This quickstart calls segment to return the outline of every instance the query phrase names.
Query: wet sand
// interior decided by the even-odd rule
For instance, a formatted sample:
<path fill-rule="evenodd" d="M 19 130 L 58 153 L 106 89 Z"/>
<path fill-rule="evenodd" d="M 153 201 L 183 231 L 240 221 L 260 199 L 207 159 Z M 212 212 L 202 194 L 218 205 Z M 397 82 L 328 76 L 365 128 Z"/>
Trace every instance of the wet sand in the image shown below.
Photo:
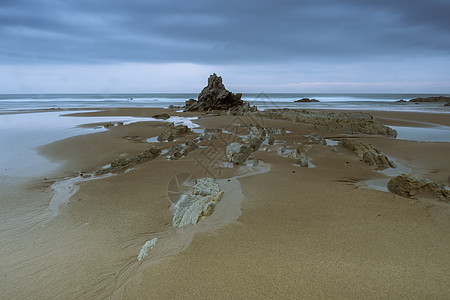
<path fill-rule="evenodd" d="M 39 148 L 39 154 L 62 165 L 52 178 L 7 179 L 2 181 L 2 228 L 0 288 L 2 299 L 102 298 L 123 299 L 218 298 L 277 298 L 298 299 L 321 298 L 406 298 L 410 299 L 447 298 L 450 293 L 450 205 L 427 198 L 409 199 L 385 192 L 358 187 L 360 181 L 386 177 L 362 162 L 357 156 L 340 146 L 338 155 L 327 146 L 315 144 L 309 155 L 315 168 L 301 168 L 294 165 L 295 159 L 280 156 L 277 151 L 285 140 L 291 148 L 295 142 L 306 142 L 305 134 L 316 132 L 326 138 L 338 140 L 348 136 L 340 132 L 318 130 L 309 125 L 284 121 L 252 119 L 243 117 L 199 115 L 198 124 L 205 128 L 235 129 L 234 124 L 262 123 L 267 127 L 285 128 L 289 134 L 277 137 L 278 143 L 267 147 L 270 151 L 258 151 L 251 156 L 262 161 L 271 169 L 247 177 L 233 178 L 250 170 L 246 169 L 215 169 L 214 158 L 234 136 L 223 134 L 217 139 L 199 144 L 208 147 L 194 150 L 186 157 L 172 162 L 160 157 L 137 166 L 131 171 L 102 179 L 81 181 L 79 191 L 60 207 L 60 212 L 55 218 L 39 219 L 47 207 L 51 193 L 50 185 L 55 181 L 100 169 L 124 153 L 135 154 L 146 150 L 150 145 L 145 139 L 156 136 L 165 130 L 164 121 L 141 122 L 128 125 L 111 127 L 107 131 L 72 137 Z M 187 173 L 199 177 L 205 176 L 209 171 L 218 179 L 228 179 L 235 184 L 231 187 L 244 195 L 239 213 L 225 223 L 214 214 L 198 223 L 203 229 L 194 234 L 191 229 L 178 231 L 172 228 L 171 200 L 167 191 L 174 187 L 169 184 L 176 174 Z M 435 143 L 398 140 L 391 137 L 358 135 L 362 139 L 380 148 L 388 157 L 409 167 L 414 175 L 421 175 L 447 184 L 450 173 L 449 143 Z M 370 112 L 388 125 L 417 127 L 418 122 L 449 126 L 447 116 L 428 114 Z M 172 115 L 196 116 L 163 109 L 112 109 L 83 115 L 128 116 L 144 117 L 166 112 Z M 161 240 L 141 264 L 136 260 L 143 243 L 157 236 Z M 157 143 L 164 149 L 198 135 L 194 133 L 170 143 Z"/>

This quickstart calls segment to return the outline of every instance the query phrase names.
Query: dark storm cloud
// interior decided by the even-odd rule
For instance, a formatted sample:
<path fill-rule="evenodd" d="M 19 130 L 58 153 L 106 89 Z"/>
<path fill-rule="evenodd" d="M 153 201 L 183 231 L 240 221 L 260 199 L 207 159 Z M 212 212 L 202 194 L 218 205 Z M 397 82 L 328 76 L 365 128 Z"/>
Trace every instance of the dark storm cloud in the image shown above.
<path fill-rule="evenodd" d="M 369 1 L 353 0 L 337 1 L 333 0 L 299 1 L 172 1 L 64 0 L 28 0 L 0 1 L 0 64 L 27 63 L 106 63 L 129 62 L 189 62 L 202 64 L 221 63 L 264 63 L 326 61 L 340 62 L 360 60 L 395 59 L 405 57 L 450 55 L 450 19 L 447 15 L 450 10 L 450 0 L 409 1 L 403 0 L 398 1 L 386 0 Z"/>

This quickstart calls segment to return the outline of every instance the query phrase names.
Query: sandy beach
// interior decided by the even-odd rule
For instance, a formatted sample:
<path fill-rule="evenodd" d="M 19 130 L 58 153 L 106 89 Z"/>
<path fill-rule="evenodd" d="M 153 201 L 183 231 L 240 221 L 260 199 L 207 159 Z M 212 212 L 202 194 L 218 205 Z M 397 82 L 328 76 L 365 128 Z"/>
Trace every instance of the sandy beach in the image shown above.
<path fill-rule="evenodd" d="M 337 128 L 325 128 L 304 123 L 245 116 L 215 115 L 158 108 L 106 108 L 92 112 L 67 111 L 77 116 L 134 117 L 143 118 L 165 113 L 173 117 L 187 118 L 196 126 L 192 132 L 178 136 L 171 142 L 160 142 L 153 139 L 167 130 L 168 120 L 140 121 L 126 125 L 114 124 L 99 132 L 74 136 L 41 146 L 36 152 L 59 167 L 46 177 L 2 177 L 1 186 L 2 207 L 1 274 L 0 288 L 2 299 L 192 299 L 197 298 L 220 299 L 352 299 L 447 299 L 450 293 L 450 205 L 425 194 L 407 198 L 371 187 L 370 180 L 389 180 L 387 176 L 338 143 L 347 137 L 371 143 L 394 161 L 398 170 L 408 170 L 411 174 L 450 184 L 450 143 L 406 140 L 386 135 L 349 134 Z M 213 214 L 184 229 L 172 227 L 173 182 L 187 174 L 196 178 L 211 177 L 222 183 L 225 194 Z M 249 125 L 285 129 L 286 134 L 275 134 L 275 145 L 263 144 L 249 159 L 259 164 L 229 167 L 221 162 L 226 144 L 244 139 L 232 131 Z M 416 128 L 450 127 L 449 114 L 370 111 L 383 125 Z M 153 146 L 159 147 L 164 153 L 153 159 L 136 165 L 127 171 L 101 176 L 82 176 L 106 168 L 115 159 L 140 154 Z M 200 142 L 199 147 L 178 160 L 167 160 L 164 150 L 198 136 L 206 128 L 222 129 L 217 138 Z M 299 142 L 312 146 L 309 152 L 310 167 L 298 167 L 294 158 L 280 152 L 280 148 L 294 149 Z M 77 177 L 72 185 L 64 186 L 59 193 L 72 195 L 54 210 L 49 211 L 55 183 Z M 137 256 L 145 242 L 156 237 L 160 240 L 144 260 L 139 263 Z M 305 136 L 314 133 L 334 142 L 331 146 L 312 142 Z M 87 128 L 103 127 L 103 122 L 82 125 Z"/>

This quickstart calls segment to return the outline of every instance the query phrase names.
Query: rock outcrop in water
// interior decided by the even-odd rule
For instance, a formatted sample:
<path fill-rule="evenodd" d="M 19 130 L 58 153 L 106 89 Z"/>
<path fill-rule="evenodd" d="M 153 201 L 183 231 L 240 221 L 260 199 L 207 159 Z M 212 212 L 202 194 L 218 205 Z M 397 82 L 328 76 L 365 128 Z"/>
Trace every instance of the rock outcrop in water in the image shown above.
<path fill-rule="evenodd" d="M 450 102 L 450 97 L 440 96 L 436 96 L 438 97 L 432 97 L 418 98 L 414 98 L 408 101 L 411 102 Z"/>
<path fill-rule="evenodd" d="M 301 98 L 303 99 L 295 100 L 294 103 L 306 103 L 315 102 L 319 102 L 319 100 L 306 98 Z"/>
<path fill-rule="evenodd" d="M 223 110 L 227 110 L 241 113 L 249 111 L 256 111 L 257 107 L 250 107 L 249 103 L 241 100 L 242 94 L 235 94 L 227 90 L 222 82 L 222 78 L 214 73 L 208 79 L 208 84 L 201 92 L 198 97 L 198 100 L 191 99 L 186 102 L 185 111 L 202 111 Z"/>
<path fill-rule="evenodd" d="M 259 149 L 261 145 L 264 141 L 266 136 L 266 132 L 264 128 L 260 128 L 252 125 L 249 129 L 250 133 L 247 138 L 248 142 L 245 144 L 235 142 L 231 143 L 226 147 L 225 152 L 227 159 L 230 163 L 237 164 L 243 164 L 251 154 Z"/>
<path fill-rule="evenodd" d="M 326 112 L 324 111 L 316 112 L 304 110 L 290 109 L 269 109 L 263 111 L 249 112 L 244 115 L 253 116 L 257 116 L 265 118 L 284 120 L 322 126 L 328 129 L 338 129 L 346 132 L 353 133 L 388 135 L 395 137 L 397 136 L 397 132 L 391 128 L 382 124 L 371 115 L 366 113 L 358 112 L 350 112 L 346 113 L 342 112 Z"/>
<path fill-rule="evenodd" d="M 380 150 L 368 143 L 356 141 L 357 140 L 344 139 L 342 142 L 342 146 L 352 151 L 359 157 L 367 164 L 371 166 L 375 166 L 380 169 L 391 168 L 396 168 L 396 164 L 389 160 L 387 156 L 380 151 Z"/>
<path fill-rule="evenodd" d="M 415 177 L 411 175 L 403 174 L 392 178 L 388 183 L 388 189 L 392 192 L 401 196 L 411 198 L 420 193 L 430 193 L 436 198 L 440 201 L 446 202 L 450 202 L 450 191 L 446 189 L 444 185 L 437 181 L 433 181 L 429 179 L 421 177 Z"/>
<path fill-rule="evenodd" d="M 213 178 L 204 177 L 206 178 L 197 179 L 195 184 L 189 192 L 182 194 L 177 203 L 173 206 L 174 214 L 172 221 L 173 227 L 183 227 L 191 224 L 195 225 L 201 217 L 205 217 L 211 215 L 216 204 L 221 200 L 223 193 L 218 183 L 216 183 Z"/>
<path fill-rule="evenodd" d="M 142 153 L 130 157 L 124 158 L 120 158 L 116 159 L 111 162 L 110 167 L 98 170 L 95 173 L 95 175 L 101 175 L 114 172 L 120 172 L 130 168 L 136 165 L 158 157 L 161 152 L 161 149 L 156 147 L 151 147 L 151 148 Z"/>

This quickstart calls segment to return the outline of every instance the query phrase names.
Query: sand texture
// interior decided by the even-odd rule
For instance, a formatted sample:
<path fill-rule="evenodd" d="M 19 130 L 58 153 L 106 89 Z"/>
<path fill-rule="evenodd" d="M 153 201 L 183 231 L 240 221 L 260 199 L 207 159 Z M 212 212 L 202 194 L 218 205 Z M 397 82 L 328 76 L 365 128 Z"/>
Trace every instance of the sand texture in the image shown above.
<path fill-rule="evenodd" d="M 335 128 L 282 120 L 272 120 L 253 116 L 209 115 L 202 113 L 183 113 L 168 109 L 104 109 L 82 115 L 143 117 L 166 113 L 172 116 L 199 117 L 190 121 L 200 126 L 172 141 L 157 141 L 156 137 L 167 130 L 168 120 L 156 120 L 108 127 L 107 131 L 72 137 L 40 147 L 37 151 L 50 161 L 59 163 L 60 167 L 51 178 L 3 178 L 1 184 L 0 298 L 6 299 L 351 299 L 449 299 L 450 292 L 450 203 L 435 200 L 429 193 L 406 198 L 372 186 L 370 182 L 387 183 L 390 177 L 404 171 L 449 185 L 450 165 L 450 143 L 401 140 L 389 135 L 350 134 Z M 213 177 L 224 193 L 211 215 L 200 218 L 197 224 L 179 228 L 172 225 L 174 205 L 180 196 L 191 188 L 196 178 Z M 341 145 L 324 145 L 305 136 L 312 134 L 337 142 L 350 138 L 375 146 L 397 166 L 382 171 L 365 163 L 359 156 Z M 418 127 L 450 126 L 448 115 L 392 112 L 372 112 L 383 125 Z M 265 128 L 265 141 L 255 146 L 246 162 L 238 165 L 227 162 L 225 147 L 232 142 L 249 144 L 249 124 Z M 161 150 L 158 155 L 109 175 L 95 176 L 95 172 L 119 158 L 137 157 L 154 146 Z M 172 146 L 199 138 L 205 128 L 219 128 L 196 142 L 198 147 L 178 159 L 167 160 L 167 152 Z M 49 211 L 54 183 L 72 179 L 73 183 L 60 191 L 61 199 L 56 213 Z M 147 256 L 138 261 L 138 256 L 145 243 L 156 238 L 158 242 L 148 248 Z M 305 168 L 298 164 L 298 147 L 310 162 Z M 274 144 L 267 143 L 271 136 Z"/>

